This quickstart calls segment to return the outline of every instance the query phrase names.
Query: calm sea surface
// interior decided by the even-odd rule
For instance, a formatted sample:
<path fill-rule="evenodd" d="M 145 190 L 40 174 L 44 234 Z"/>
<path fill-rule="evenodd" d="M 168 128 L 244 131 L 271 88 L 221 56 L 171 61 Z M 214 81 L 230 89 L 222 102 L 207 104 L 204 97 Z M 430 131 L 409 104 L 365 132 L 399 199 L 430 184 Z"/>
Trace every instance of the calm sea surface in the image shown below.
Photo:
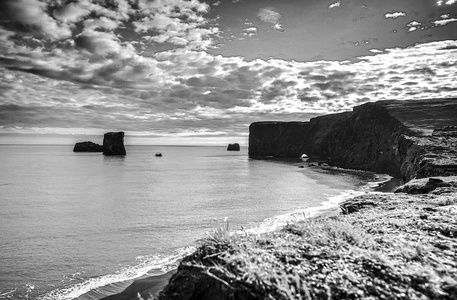
<path fill-rule="evenodd" d="M 0 150 L 0 299 L 73 299 L 98 288 L 148 274 L 158 274 L 176 266 L 178 259 L 191 251 L 197 240 L 227 221 L 234 231 L 242 226 L 256 230 L 270 229 L 300 215 L 308 208 L 326 204 L 353 190 L 360 189 L 362 184 L 370 179 L 370 174 L 328 173 L 313 169 L 298 161 L 249 160 L 246 147 L 239 152 L 227 152 L 224 147 L 127 146 L 127 157 L 105 157 L 98 153 L 72 153 L 72 146 L 29 146 L 1 145 Z M 160 151 L 164 157 L 154 157 Z"/>

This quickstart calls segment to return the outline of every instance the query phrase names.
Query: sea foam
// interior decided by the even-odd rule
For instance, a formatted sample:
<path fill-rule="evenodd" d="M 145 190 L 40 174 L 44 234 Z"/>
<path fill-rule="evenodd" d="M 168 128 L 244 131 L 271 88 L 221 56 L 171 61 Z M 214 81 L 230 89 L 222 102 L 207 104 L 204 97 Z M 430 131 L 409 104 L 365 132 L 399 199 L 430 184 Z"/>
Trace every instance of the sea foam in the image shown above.
<path fill-rule="evenodd" d="M 167 256 L 157 255 L 150 255 L 137 257 L 139 264 L 127 267 L 115 273 L 92 278 L 66 288 L 54 290 L 37 299 L 46 300 L 67 300 L 74 299 L 92 290 L 111 284 L 135 279 L 148 274 L 149 271 L 158 269 L 163 271 L 164 273 L 176 268 L 181 259 L 195 251 L 195 247 L 186 247 L 175 251 L 172 255 Z"/>

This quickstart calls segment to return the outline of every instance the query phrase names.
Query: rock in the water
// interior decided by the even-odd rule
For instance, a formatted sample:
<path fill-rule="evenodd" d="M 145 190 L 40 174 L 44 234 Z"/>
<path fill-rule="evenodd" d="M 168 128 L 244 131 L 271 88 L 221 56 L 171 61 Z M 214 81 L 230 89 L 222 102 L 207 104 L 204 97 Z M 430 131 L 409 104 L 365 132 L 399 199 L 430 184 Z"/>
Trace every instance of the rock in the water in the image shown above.
<path fill-rule="evenodd" d="M 103 155 L 126 155 L 126 151 L 124 145 L 124 132 L 109 132 L 104 134 L 103 147 Z"/>
<path fill-rule="evenodd" d="M 100 145 L 89 141 L 84 141 L 86 142 L 80 142 L 76 143 L 74 147 L 73 152 L 103 152 L 103 146 Z"/>
<path fill-rule="evenodd" d="M 227 151 L 240 151 L 240 145 L 237 143 L 233 143 L 235 144 L 229 144 L 227 148 Z"/>

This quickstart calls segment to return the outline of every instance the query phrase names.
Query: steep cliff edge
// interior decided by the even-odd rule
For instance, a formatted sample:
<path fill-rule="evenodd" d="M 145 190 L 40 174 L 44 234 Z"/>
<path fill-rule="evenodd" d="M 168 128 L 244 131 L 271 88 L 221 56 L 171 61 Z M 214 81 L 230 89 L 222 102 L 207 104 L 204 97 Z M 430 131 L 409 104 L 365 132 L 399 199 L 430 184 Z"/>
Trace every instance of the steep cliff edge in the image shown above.
<path fill-rule="evenodd" d="M 317 117 L 307 122 L 258 122 L 250 125 L 249 156 L 255 158 L 268 156 L 277 157 L 299 157 L 305 153 L 309 156 L 327 160 L 331 164 L 343 167 L 381 172 L 404 177 L 408 180 L 417 177 L 457 175 L 457 167 L 456 138 L 453 133 L 457 122 L 457 99 L 434 99 L 424 100 L 397 101 L 393 100 L 368 103 L 355 107 L 352 112 L 348 112 Z"/>

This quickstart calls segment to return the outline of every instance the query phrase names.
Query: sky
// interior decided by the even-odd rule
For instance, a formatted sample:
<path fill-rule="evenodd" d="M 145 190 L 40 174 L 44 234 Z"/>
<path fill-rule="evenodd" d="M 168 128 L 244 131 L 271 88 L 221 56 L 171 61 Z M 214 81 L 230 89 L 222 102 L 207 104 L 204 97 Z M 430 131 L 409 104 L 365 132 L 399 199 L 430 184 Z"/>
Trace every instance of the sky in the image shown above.
<path fill-rule="evenodd" d="M 0 0 L 0 144 L 43 143 L 71 144 L 78 141 L 90 140 L 101 143 L 103 133 L 110 131 L 125 131 L 127 144 L 224 145 L 235 142 L 246 146 L 250 123 L 258 121 L 306 121 L 315 116 L 349 110 L 363 103 L 387 99 L 457 98 L 457 0 L 232 0 Z"/>

